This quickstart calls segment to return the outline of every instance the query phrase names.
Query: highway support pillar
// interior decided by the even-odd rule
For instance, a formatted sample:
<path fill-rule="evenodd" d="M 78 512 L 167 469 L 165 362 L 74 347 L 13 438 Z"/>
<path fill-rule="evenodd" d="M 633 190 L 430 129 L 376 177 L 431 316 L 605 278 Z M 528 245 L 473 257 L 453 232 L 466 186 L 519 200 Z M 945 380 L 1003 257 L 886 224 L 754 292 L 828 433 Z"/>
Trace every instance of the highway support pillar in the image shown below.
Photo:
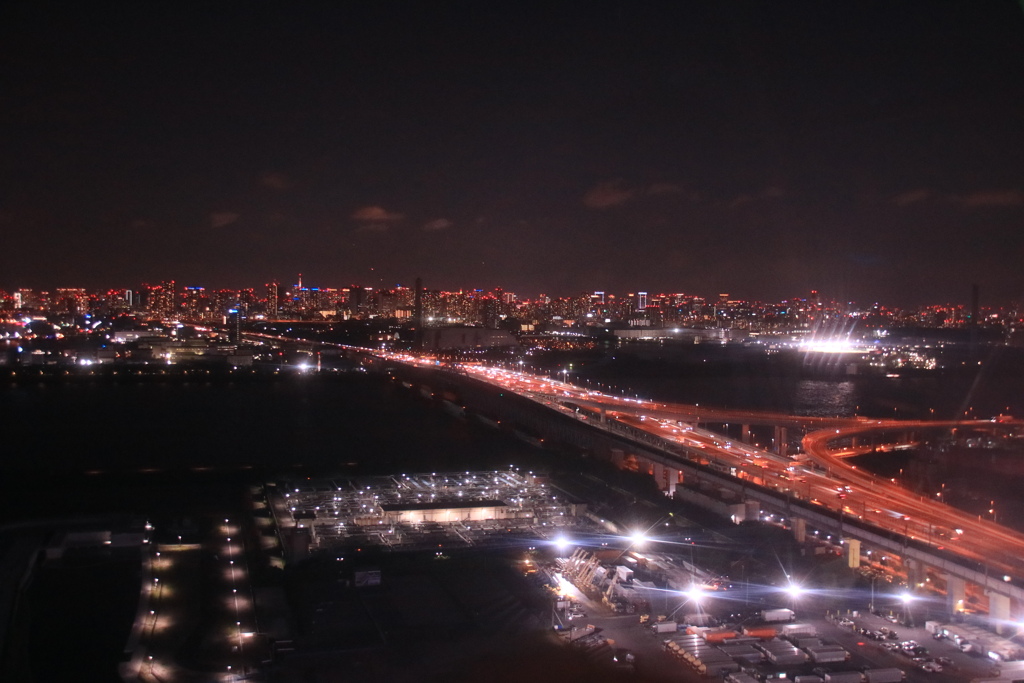
<path fill-rule="evenodd" d="M 844 543 L 846 550 L 846 556 L 848 567 L 854 569 L 860 567 L 861 561 L 861 542 L 856 539 L 845 539 Z"/>
<path fill-rule="evenodd" d="M 788 447 L 788 431 L 786 427 L 776 426 L 775 428 L 774 445 L 774 450 L 778 455 L 785 456 L 787 455 Z"/>
<path fill-rule="evenodd" d="M 963 611 L 965 606 L 966 592 L 966 581 L 959 577 L 946 574 L 947 608 L 951 615 Z"/>
<path fill-rule="evenodd" d="M 667 496 L 674 497 L 676 489 L 680 479 L 680 470 L 667 467 L 664 469 L 666 478 L 665 485 L 665 492 Z"/>
<path fill-rule="evenodd" d="M 804 543 L 806 540 L 806 522 L 803 518 L 793 517 L 792 520 L 792 530 L 794 538 L 798 543 Z"/>
<path fill-rule="evenodd" d="M 742 424 L 741 427 L 741 441 L 744 443 L 752 443 L 752 441 L 749 424 Z"/>
<path fill-rule="evenodd" d="M 923 567 L 919 561 L 903 557 L 903 564 L 907 577 L 907 583 L 912 589 L 923 580 Z"/>
<path fill-rule="evenodd" d="M 1009 629 L 1010 615 L 1010 597 L 992 591 L 988 591 L 989 603 L 989 614 L 990 620 L 996 624 L 996 630 L 1001 636 Z M 1016 633 L 1016 624 L 1014 624 L 1012 630 Z"/>
<path fill-rule="evenodd" d="M 651 466 L 652 475 L 659 490 L 663 491 L 666 489 L 667 479 L 667 475 L 666 468 L 660 463 L 654 462 Z"/>
<path fill-rule="evenodd" d="M 600 424 L 607 424 L 608 420 L 607 419 L 607 411 L 603 404 L 600 408 Z"/>

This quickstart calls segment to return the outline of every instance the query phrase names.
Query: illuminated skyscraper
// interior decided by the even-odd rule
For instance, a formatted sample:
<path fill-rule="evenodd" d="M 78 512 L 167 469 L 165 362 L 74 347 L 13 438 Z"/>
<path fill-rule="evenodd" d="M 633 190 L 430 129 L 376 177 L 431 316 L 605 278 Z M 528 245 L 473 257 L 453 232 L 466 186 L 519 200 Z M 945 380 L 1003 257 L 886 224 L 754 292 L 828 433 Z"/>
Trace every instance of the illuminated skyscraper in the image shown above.
<path fill-rule="evenodd" d="M 267 320 L 276 320 L 278 316 L 279 306 L 278 295 L 278 283 L 275 281 L 266 284 L 266 316 Z"/>

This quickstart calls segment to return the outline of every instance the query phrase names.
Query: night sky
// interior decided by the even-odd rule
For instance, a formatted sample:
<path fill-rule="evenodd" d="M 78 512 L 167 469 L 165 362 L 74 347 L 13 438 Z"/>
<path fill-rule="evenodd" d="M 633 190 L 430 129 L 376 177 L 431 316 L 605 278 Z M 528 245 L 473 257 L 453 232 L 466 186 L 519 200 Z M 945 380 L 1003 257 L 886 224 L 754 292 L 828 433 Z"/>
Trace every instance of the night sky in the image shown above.
<path fill-rule="evenodd" d="M 971 283 L 980 285 L 983 305 L 1024 300 L 1024 10 L 1013 0 L 938 2 L 818 2 L 427 3 L 336 3 L 345 7 L 291 3 L 84 3 L 77 10 L 8 1 L 0 11 L 0 288 L 112 287 L 164 280 L 210 287 L 258 286 L 272 279 L 323 286 L 411 284 L 417 275 L 431 288 L 504 287 L 521 295 L 648 290 L 779 300 L 819 289 L 825 298 L 899 304 L 969 301 Z"/>

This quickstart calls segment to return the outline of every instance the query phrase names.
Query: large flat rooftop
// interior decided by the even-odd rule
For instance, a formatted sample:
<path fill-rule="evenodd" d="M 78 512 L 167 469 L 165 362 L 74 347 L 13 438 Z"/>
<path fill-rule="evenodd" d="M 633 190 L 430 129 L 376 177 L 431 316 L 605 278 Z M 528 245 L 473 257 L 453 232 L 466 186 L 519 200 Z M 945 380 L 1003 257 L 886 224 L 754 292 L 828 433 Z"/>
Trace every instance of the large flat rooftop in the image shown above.
<path fill-rule="evenodd" d="M 383 546 L 397 550 L 464 547 L 516 536 L 525 539 L 548 539 L 559 529 L 569 527 L 592 527 L 592 522 L 582 515 L 585 504 L 550 486 L 542 474 L 512 470 L 401 474 L 386 476 L 278 482 L 274 507 L 284 527 L 309 530 L 311 550 L 357 545 Z"/>

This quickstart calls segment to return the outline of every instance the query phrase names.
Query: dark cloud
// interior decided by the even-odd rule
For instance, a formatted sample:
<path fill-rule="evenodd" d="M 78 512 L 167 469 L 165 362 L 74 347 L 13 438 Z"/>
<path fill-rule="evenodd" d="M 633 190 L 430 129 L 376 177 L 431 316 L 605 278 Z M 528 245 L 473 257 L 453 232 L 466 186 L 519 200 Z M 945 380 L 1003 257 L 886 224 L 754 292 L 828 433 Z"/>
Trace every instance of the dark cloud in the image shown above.
<path fill-rule="evenodd" d="M 683 192 L 683 188 L 677 184 L 665 182 L 661 182 L 659 183 L 655 183 L 648 187 L 646 193 L 651 196 L 664 195 L 679 194 Z"/>
<path fill-rule="evenodd" d="M 900 207 L 908 206 L 917 203 L 921 202 L 931 197 L 931 191 L 924 188 L 913 190 L 902 193 L 892 198 L 892 203 Z"/>
<path fill-rule="evenodd" d="M 264 187 L 277 191 L 283 191 L 291 187 L 291 182 L 287 175 L 277 172 L 268 172 L 261 176 L 260 180 L 260 184 Z"/>
<path fill-rule="evenodd" d="M 423 230 L 428 232 L 441 231 L 449 229 L 455 224 L 451 221 L 444 218 L 439 218 L 425 223 L 422 227 Z"/>
<path fill-rule="evenodd" d="M 358 233 L 384 233 L 389 231 L 390 227 L 389 223 L 379 222 L 367 222 L 354 227 L 353 232 Z"/>
<path fill-rule="evenodd" d="M 955 198 L 956 201 L 968 207 L 998 208 L 999 207 L 1018 207 L 1024 205 L 1024 192 L 1014 189 L 995 189 L 978 191 Z"/>
<path fill-rule="evenodd" d="M 745 193 L 737 196 L 728 203 L 729 208 L 737 208 L 749 203 L 761 200 L 778 199 L 784 197 L 786 194 L 785 190 L 776 186 L 769 186 L 754 194 Z"/>
<path fill-rule="evenodd" d="M 357 222 L 366 223 L 375 223 L 388 224 L 400 221 L 404 218 L 403 214 L 389 211 L 380 206 L 372 205 L 362 207 L 353 212 L 351 218 Z"/>
<path fill-rule="evenodd" d="M 593 209 L 605 209 L 623 205 L 630 201 L 637 195 L 637 191 L 626 186 L 623 180 L 618 179 L 599 183 L 585 194 L 583 198 L 584 205 Z"/>
<path fill-rule="evenodd" d="M 228 211 L 219 211 L 210 213 L 209 218 L 210 228 L 217 229 L 233 224 L 241 217 L 239 213 Z"/>

